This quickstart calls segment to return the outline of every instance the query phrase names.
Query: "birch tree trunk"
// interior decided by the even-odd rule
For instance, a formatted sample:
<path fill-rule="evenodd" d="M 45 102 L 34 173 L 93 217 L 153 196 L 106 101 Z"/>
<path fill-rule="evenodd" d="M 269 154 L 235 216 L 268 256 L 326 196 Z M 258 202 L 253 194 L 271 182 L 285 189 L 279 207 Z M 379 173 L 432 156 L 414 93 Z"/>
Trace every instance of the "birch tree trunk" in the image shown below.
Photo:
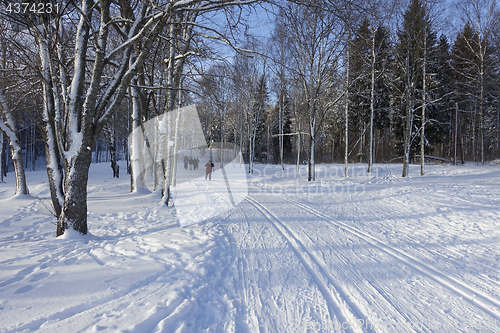
<path fill-rule="evenodd" d="M 283 126 L 284 128 L 284 118 L 285 96 L 283 91 L 279 110 L 279 140 L 280 160 L 280 173 L 282 177 L 284 168 L 283 164 L 284 152 L 284 140 L 283 136 L 284 132 Z"/>
<path fill-rule="evenodd" d="M 140 110 L 140 99 L 137 84 L 137 80 L 135 77 L 130 88 L 130 92 L 132 104 L 132 129 L 130 138 L 131 142 L 129 143 L 130 155 L 131 188 L 131 192 L 135 193 L 140 188 L 145 188 L 144 179 L 144 174 L 145 170 L 141 170 L 140 155 L 141 149 L 140 145 L 142 140 L 141 141 L 142 128 Z"/>
<path fill-rule="evenodd" d="M 255 121 L 253 118 L 251 121 L 251 126 L 249 140 L 249 173 L 253 173 L 253 164 L 255 152 L 255 146 L 256 128 Z"/>
<path fill-rule="evenodd" d="M 175 188 L 176 184 L 178 162 L 177 157 L 179 136 L 180 134 L 181 111 L 181 90 L 179 90 L 178 99 L 178 108 L 176 112 L 175 121 L 175 128 L 173 146 L 173 167 L 172 176 L 173 178 L 172 183 Z"/>
<path fill-rule="evenodd" d="M 4 171 L 4 162 L 3 164 L 4 156 L 4 135 L 2 131 L 0 129 L 0 183 L 3 183 Z"/>
<path fill-rule="evenodd" d="M 369 173 L 372 171 L 374 144 L 374 115 L 375 93 L 375 67 L 376 61 L 375 38 L 375 32 L 376 34 L 375 25 L 375 9 L 373 8 L 372 16 L 371 31 L 371 69 L 370 106 L 370 130 L 369 147 L 368 168 L 367 172 Z"/>
<path fill-rule="evenodd" d="M 176 42 L 177 34 L 175 25 L 171 24 L 169 29 L 170 45 L 167 73 L 167 86 L 169 89 L 167 93 L 166 113 L 165 117 L 166 123 L 166 148 L 165 159 L 164 177 L 163 196 L 162 200 L 168 207 L 170 198 L 170 188 L 172 184 L 172 163 L 173 165 L 172 157 L 173 146 L 171 143 L 173 138 L 172 115 L 175 105 L 176 91 L 174 90 L 176 87 L 174 82 L 176 73 L 174 68 L 175 64 Z"/>
<path fill-rule="evenodd" d="M 402 177 L 409 177 L 410 155 L 411 143 L 413 120 L 413 106 L 414 108 L 413 82 L 411 82 L 409 63 L 408 57 L 407 56 L 406 65 L 407 76 L 406 89 L 406 112 L 404 124 L 404 147 L 403 168 Z"/>
<path fill-rule="evenodd" d="M 170 191 L 172 183 L 173 148 L 174 144 L 173 140 L 173 128 L 172 124 L 173 120 L 173 115 L 174 111 L 168 111 L 165 116 L 166 128 L 164 133 L 165 149 L 164 175 L 164 183 L 162 200 L 165 205 L 169 206 L 170 195 Z"/>
<path fill-rule="evenodd" d="M 181 82 L 185 63 L 188 56 L 193 35 L 193 25 L 183 24 L 186 22 L 195 22 L 198 15 L 197 10 L 190 13 L 180 12 L 170 18 L 176 23 L 171 22 L 169 29 L 169 40 L 170 44 L 169 51 L 169 58 L 164 60 L 168 62 L 167 71 L 167 99 L 165 112 L 167 113 L 166 117 L 167 125 L 166 133 L 167 141 L 165 160 L 163 194 L 162 200 L 168 207 L 170 198 L 171 186 L 175 186 L 176 158 L 176 148 L 180 115 Z M 178 111 L 173 114 L 176 106 L 176 102 L 179 102 Z M 175 120 L 175 127 L 170 123 Z"/>
<path fill-rule="evenodd" d="M 308 164 L 308 181 L 315 181 L 315 156 L 316 134 L 316 118 L 314 117 L 311 122 L 310 125 L 310 148 L 309 146 L 310 152 L 310 156 Z"/>
<path fill-rule="evenodd" d="M 297 134 L 297 155 L 296 168 L 296 172 L 299 172 L 300 163 L 300 159 L 301 141 L 301 131 L 300 120 L 298 120 L 298 117 L 295 106 L 294 108 L 294 111 L 296 115 L 295 117 L 297 120 L 298 133 Z"/>
<path fill-rule="evenodd" d="M 43 86 L 43 118 L 42 135 L 44 139 L 44 144 L 46 156 L 46 168 L 51 196 L 52 205 L 57 218 L 61 215 L 64 199 L 63 181 L 64 177 L 63 167 L 61 159 L 60 148 L 57 140 L 56 113 L 60 114 L 60 110 L 61 106 L 58 98 L 54 98 L 54 90 L 59 91 L 52 78 L 54 67 L 49 54 L 50 45 L 46 30 L 42 25 L 36 36 L 39 47 L 39 53 L 41 61 L 41 73 L 45 83 Z M 66 76 L 63 65 L 60 69 L 61 74 L 60 81 L 63 90 L 66 86 Z M 59 60 L 62 60 L 62 54 L 58 52 Z"/>
<path fill-rule="evenodd" d="M 427 100 L 426 96 L 427 92 L 426 87 L 426 78 L 427 72 L 426 74 L 427 64 L 427 29 L 425 29 L 424 36 L 424 40 L 422 72 L 423 76 L 422 97 L 423 105 L 422 103 L 421 124 L 421 130 L 420 153 L 420 172 L 421 176 L 425 175 L 425 130 L 426 114 Z M 424 9 L 426 13 L 427 3 L 424 1 Z"/>
<path fill-rule="evenodd" d="M 11 113 L 4 95 L 3 90 L 0 89 L 0 109 L 2 117 L 0 117 L 0 130 L 5 134 L 8 139 L 11 150 L 11 155 L 14 166 L 16 181 L 16 186 L 15 195 L 27 195 L 29 193 L 26 181 L 24 165 L 22 155 L 22 149 L 16 134 L 15 125 Z"/>
<path fill-rule="evenodd" d="M 345 177 L 348 177 L 348 161 L 349 139 L 348 133 L 349 127 L 349 71 L 350 63 L 349 65 L 350 54 L 349 47 L 347 47 L 347 53 L 346 58 L 347 56 L 346 73 L 346 82 L 345 105 L 345 144 L 344 161 Z"/>

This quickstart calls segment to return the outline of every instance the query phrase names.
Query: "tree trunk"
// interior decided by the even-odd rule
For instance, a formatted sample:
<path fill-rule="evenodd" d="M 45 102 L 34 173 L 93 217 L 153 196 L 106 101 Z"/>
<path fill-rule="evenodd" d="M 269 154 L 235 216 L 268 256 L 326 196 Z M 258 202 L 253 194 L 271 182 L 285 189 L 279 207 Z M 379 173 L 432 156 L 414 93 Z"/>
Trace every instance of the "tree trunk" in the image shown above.
<path fill-rule="evenodd" d="M 63 168 L 60 155 L 56 141 L 56 136 L 53 121 L 49 120 L 53 124 L 47 124 L 44 129 L 44 135 L 46 158 L 46 167 L 52 203 L 56 215 L 58 218 L 61 214 L 64 201 L 63 178 Z"/>
<path fill-rule="evenodd" d="M 314 139 L 312 138 L 311 137 L 310 144 L 310 157 L 308 163 L 308 181 L 315 181 L 315 143 L 316 143 Z"/>
<path fill-rule="evenodd" d="M 404 124 L 404 145 L 403 168 L 402 177 L 409 177 L 409 172 L 411 141 L 412 126 L 413 110 L 414 103 L 413 84 L 411 81 L 412 78 L 410 73 L 409 56 L 409 50 L 407 50 L 406 63 L 406 88 L 406 112 Z"/>
<path fill-rule="evenodd" d="M 36 161 L 37 157 L 36 152 L 36 139 L 35 124 L 33 123 L 30 128 L 31 132 L 31 138 L 32 142 L 31 147 L 31 169 L 32 171 L 36 171 Z"/>
<path fill-rule="evenodd" d="M 173 147 L 170 142 L 173 137 L 172 118 L 172 114 L 175 106 L 176 92 L 174 89 L 179 87 L 175 85 L 176 80 L 175 79 L 176 74 L 175 72 L 176 40 L 177 34 L 175 24 L 171 24 L 169 30 L 169 36 L 171 40 L 170 45 L 167 72 L 167 86 L 169 89 L 167 92 L 167 100 L 165 114 L 166 137 L 165 146 L 166 151 L 164 165 L 165 165 L 164 172 L 163 197 L 162 200 L 168 207 L 170 198 L 170 187 L 172 184 L 172 166 L 173 162 L 171 159 L 175 157 L 172 155 Z"/>
<path fill-rule="evenodd" d="M 61 74 L 61 87 L 55 86 L 52 77 L 52 69 L 56 68 L 51 62 L 49 40 L 46 28 L 41 25 L 36 36 L 39 48 L 39 53 L 41 64 L 41 73 L 43 77 L 43 99 L 44 103 L 43 108 L 43 126 L 41 126 L 46 156 L 46 169 L 50 191 L 52 204 L 54 212 L 57 217 L 61 215 L 64 199 L 63 181 L 64 175 L 59 144 L 57 140 L 56 113 L 60 113 L 60 103 L 58 99 L 60 89 L 64 91 L 67 87 L 66 80 L 66 72 L 63 63 L 63 53 L 59 44 L 57 50 L 58 58 L 61 62 L 59 67 Z M 62 33 L 62 24 L 59 30 L 58 33 Z"/>
<path fill-rule="evenodd" d="M 130 90 L 132 109 L 132 128 L 129 145 L 130 155 L 131 192 L 134 193 L 138 191 L 138 188 L 145 188 L 144 179 L 144 174 L 145 170 L 141 170 L 140 155 L 141 149 L 140 144 L 141 140 L 140 139 L 142 132 L 142 128 L 140 112 L 140 99 L 137 84 L 137 79 L 133 78 Z"/>
<path fill-rule="evenodd" d="M 370 103 L 370 129 L 369 148 L 368 167 L 367 172 L 370 173 L 372 169 L 374 149 L 374 115 L 375 93 L 375 65 L 376 61 L 375 42 L 375 14 L 373 11 L 372 16 L 372 23 L 371 32 L 372 36 L 371 54 L 371 80 Z"/>
<path fill-rule="evenodd" d="M 113 177 L 119 178 L 119 167 L 117 163 L 116 152 L 116 141 L 114 131 L 111 135 L 110 141 L 109 144 L 110 156 L 111 166 L 113 173 Z"/>
<path fill-rule="evenodd" d="M 482 56 L 481 56 L 480 73 L 480 86 L 479 109 L 479 132 L 480 148 L 481 164 L 484 164 L 485 159 L 484 154 L 484 117 L 483 113 L 484 97 L 484 60 Z M 481 54 L 482 55 L 482 51 Z"/>
<path fill-rule="evenodd" d="M 271 158 L 271 127 L 268 122 L 268 124 L 266 126 L 267 132 L 266 130 L 267 138 L 266 146 L 267 150 L 266 155 L 267 155 L 266 160 L 267 158 L 267 164 L 271 164 L 272 163 Z"/>
<path fill-rule="evenodd" d="M 170 190 L 172 183 L 172 173 L 174 160 L 173 151 L 173 135 L 174 130 L 172 125 L 173 119 L 172 120 L 174 111 L 169 111 L 165 113 L 166 130 L 165 137 L 160 136 L 160 143 L 161 141 L 165 142 L 165 158 L 163 166 L 164 166 L 164 178 L 163 195 L 162 200 L 164 204 L 168 206 L 170 202 Z"/>
<path fill-rule="evenodd" d="M 88 148 L 94 145 L 96 140 L 86 140 L 84 139 L 77 152 L 69 162 L 65 172 L 66 175 L 64 187 L 65 197 L 62 213 L 59 218 L 57 224 L 57 236 L 63 235 L 66 229 L 73 229 L 84 235 L 87 234 L 87 189 L 89 169 L 92 159 L 92 151 Z"/>
<path fill-rule="evenodd" d="M 20 194 L 25 195 L 29 194 L 28 189 L 26 182 L 25 171 L 23 163 L 22 152 L 21 148 L 15 148 L 15 146 L 11 145 L 11 154 L 14 166 L 14 169 L 16 177 L 16 195 Z"/>
<path fill-rule="evenodd" d="M 422 69 L 423 73 L 423 77 L 422 96 L 423 101 L 421 117 L 421 132 L 420 153 L 421 157 L 420 160 L 421 168 L 420 172 L 421 176 L 425 175 L 425 132 L 426 110 L 427 103 L 426 94 L 427 92 L 426 87 L 427 51 L 427 29 L 425 29 L 424 32 L 423 60 Z M 425 13 L 427 13 L 427 3 L 425 0 L 424 7 Z"/>
<path fill-rule="evenodd" d="M 402 177 L 408 177 L 409 175 L 410 154 L 411 144 L 411 129 L 412 123 L 411 119 L 412 115 L 412 107 L 411 105 L 407 105 L 406 110 L 407 108 L 404 130 L 404 147 L 403 166 L 403 170 Z"/>
<path fill-rule="evenodd" d="M 7 136 L 11 150 L 11 156 L 13 161 L 15 174 L 16 178 L 16 188 L 15 195 L 21 194 L 25 195 L 29 194 L 28 189 L 26 182 L 25 172 L 23 160 L 22 155 L 22 150 L 18 139 L 15 130 L 15 125 L 13 120 L 12 115 L 2 90 L 0 90 L 0 110 L 4 118 L 0 117 L 0 130 Z"/>
<path fill-rule="evenodd" d="M 181 109 L 181 90 L 179 90 L 178 102 L 179 102 L 178 108 L 176 112 L 175 124 L 175 128 L 173 144 L 173 152 L 172 150 L 173 158 L 172 156 L 173 166 L 172 176 L 173 178 L 172 183 L 174 187 L 176 186 L 177 168 L 178 160 L 177 156 L 177 152 L 179 147 L 178 144 L 180 132 Z"/>
<path fill-rule="evenodd" d="M 296 168 L 296 172 L 300 171 L 299 170 L 300 164 L 300 159 L 301 141 L 301 135 L 300 130 L 301 132 L 300 124 L 300 120 L 296 123 L 298 123 L 298 127 L 297 142 L 297 157 Z"/>
<path fill-rule="evenodd" d="M 99 140 L 97 140 L 95 146 L 95 163 L 100 163 L 100 149 Z"/>
<path fill-rule="evenodd" d="M 281 91 L 282 97 L 280 102 L 279 113 L 279 139 L 280 161 L 280 168 L 281 176 L 283 176 L 283 172 L 284 166 L 283 167 L 284 149 L 284 140 L 283 136 L 284 128 L 283 130 L 284 124 L 284 111 L 285 95 L 282 87 L 282 93 Z"/>
<path fill-rule="evenodd" d="M 4 171 L 4 149 L 4 136 L 2 131 L 0 131 L 0 183 L 3 183 Z"/>
<path fill-rule="evenodd" d="M 308 181 L 315 181 L 315 156 L 316 134 L 316 120 L 313 116 L 312 122 L 309 127 L 310 131 L 310 151 L 308 167 Z"/>
<path fill-rule="evenodd" d="M 255 149 L 255 135 L 254 130 L 252 127 L 251 132 L 249 146 L 249 173 L 253 173 L 253 164 Z"/>
<path fill-rule="evenodd" d="M 350 84 L 349 80 L 350 58 L 350 45 L 347 45 L 347 50 L 346 48 L 347 53 L 346 58 L 347 62 L 346 67 L 346 91 L 345 96 L 346 100 L 345 105 L 345 144 L 344 165 L 345 177 L 348 177 L 348 141 L 349 143 L 348 137 L 348 133 L 349 125 L 348 120 L 349 120 L 348 116 L 349 110 L 349 84 Z M 348 33 L 348 44 L 350 41 L 350 30 Z"/>

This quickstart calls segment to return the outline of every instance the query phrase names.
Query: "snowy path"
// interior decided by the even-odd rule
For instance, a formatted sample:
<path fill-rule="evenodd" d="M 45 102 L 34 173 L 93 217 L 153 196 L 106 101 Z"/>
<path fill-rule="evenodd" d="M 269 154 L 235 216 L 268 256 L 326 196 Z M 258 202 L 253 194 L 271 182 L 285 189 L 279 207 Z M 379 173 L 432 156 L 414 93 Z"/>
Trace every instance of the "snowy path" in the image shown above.
<path fill-rule="evenodd" d="M 283 279 L 262 283 L 263 277 L 281 274 L 283 264 L 268 265 L 266 272 L 257 276 L 254 267 L 263 267 L 260 258 L 276 256 L 295 263 L 295 278 L 300 279 L 314 300 L 305 307 L 320 306 L 323 311 L 282 315 L 274 308 L 260 313 L 255 317 L 269 317 L 272 312 L 278 313 L 272 322 L 258 322 L 260 332 L 277 332 L 309 328 L 315 331 L 332 331 L 343 326 L 347 332 L 446 332 L 494 331 L 500 320 L 500 301 L 496 279 L 498 268 L 498 252 L 491 248 L 486 252 L 493 253 L 496 263 L 493 267 L 483 263 L 463 262 L 457 267 L 457 257 L 463 254 L 440 242 L 422 246 L 417 237 L 411 237 L 411 224 L 403 228 L 406 235 L 401 247 L 393 242 L 391 229 L 385 230 L 380 239 L 372 235 L 377 229 L 365 231 L 367 225 L 356 227 L 359 221 L 374 223 L 359 217 L 381 214 L 385 223 L 406 217 L 413 203 L 394 205 L 394 201 L 381 197 L 376 198 L 367 191 L 343 196 L 342 201 L 329 203 L 326 214 L 317 208 L 317 202 L 308 204 L 291 196 L 266 194 L 254 189 L 254 193 L 240 207 L 240 213 L 247 222 L 243 225 L 241 216 L 236 216 L 228 226 L 240 251 L 242 266 L 251 268 L 239 273 L 244 285 L 251 285 L 258 297 L 246 301 L 251 304 L 261 302 L 260 298 L 270 290 L 274 291 L 273 299 L 282 299 L 282 305 L 277 309 L 296 308 L 302 296 L 288 292 L 290 284 Z M 447 229 L 446 220 L 439 219 L 440 228 Z M 483 242 L 467 245 L 481 250 Z M 407 187 L 393 194 L 394 198 L 400 197 Z M 435 198 L 428 196 L 423 204 L 430 204 Z M 420 222 L 436 225 L 421 218 Z M 494 211 L 494 204 L 486 207 Z M 467 200 L 468 206 L 476 203 Z M 494 242 L 484 237 L 482 241 Z M 493 279 L 483 279 L 486 275 Z"/>
<path fill-rule="evenodd" d="M 92 235 L 81 239 L 55 239 L 53 222 L 42 203 L 49 194 L 43 172 L 28 173 L 33 197 L 9 198 L 13 184 L 0 184 L 0 332 L 352 332 L 382 332 L 500 332 L 500 167 L 430 167 L 428 176 L 403 179 L 393 175 L 400 170 L 396 166 L 379 166 L 375 175 L 354 174 L 348 180 L 334 173 L 323 173 L 313 185 L 291 172 L 282 177 L 276 175 L 277 167 L 263 167 L 249 179 L 249 196 L 233 209 L 203 223 L 181 227 L 173 209 L 159 206 L 158 193 L 128 194 L 128 181 L 109 178 L 109 166 L 93 166 L 94 171 L 89 189 L 89 225 Z M 210 188 L 204 180 L 192 182 L 199 192 L 206 191 L 214 206 L 224 198 L 214 181 Z"/>

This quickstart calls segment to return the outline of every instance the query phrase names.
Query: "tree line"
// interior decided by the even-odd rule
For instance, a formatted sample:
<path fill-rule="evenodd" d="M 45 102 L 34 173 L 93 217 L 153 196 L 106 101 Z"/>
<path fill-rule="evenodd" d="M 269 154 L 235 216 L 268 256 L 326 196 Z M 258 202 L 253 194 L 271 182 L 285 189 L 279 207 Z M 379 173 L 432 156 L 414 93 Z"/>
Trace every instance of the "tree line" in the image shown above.
<path fill-rule="evenodd" d="M 198 105 L 204 118 L 207 133 L 220 139 L 221 119 L 226 123 L 225 130 L 244 150 L 250 163 L 253 158 L 264 163 L 306 163 L 310 165 L 309 179 L 314 180 L 314 163 L 367 163 L 369 171 L 373 163 L 403 163 L 403 176 L 407 175 L 410 162 L 421 163 L 421 174 L 425 173 L 424 162 L 430 159 L 471 161 L 483 163 L 500 157 L 499 124 L 499 30 L 498 9 L 494 1 L 461 1 L 454 9 L 455 25 L 447 24 L 439 10 L 439 4 L 423 0 L 412 0 L 399 13 L 395 8 L 403 3 L 386 1 L 348 2 L 341 10 L 328 1 L 314 2 L 308 7 L 289 2 L 275 11 L 272 35 L 260 46 L 261 58 L 236 55 L 235 60 L 213 69 L 218 74 L 200 82 Z M 233 97 L 226 100 L 224 109 L 211 102 L 215 93 Z M 209 91 L 206 86 L 214 87 L 217 80 L 225 90 Z M 258 111 L 262 102 L 266 104 L 265 112 Z M 259 137 L 261 142 L 253 143 L 252 137 Z M 267 85 L 260 83 L 265 76 Z"/>
<path fill-rule="evenodd" d="M 255 162 L 308 164 L 308 180 L 315 181 L 315 163 L 344 163 L 346 168 L 349 163 L 366 163 L 369 172 L 374 163 L 403 163 L 403 176 L 407 176 L 410 163 L 418 161 L 423 175 L 426 159 L 463 160 L 483 163 L 500 157 L 500 115 L 498 74 L 500 67 L 500 44 L 499 13 L 495 0 L 461 0 L 452 6 L 453 10 L 442 10 L 444 4 L 429 0 L 352 0 L 271 1 L 253 0 L 192 0 L 174 1 L 70 0 L 58 2 L 57 11 L 14 13 L 5 4 L 0 23 L 0 149 L 0 173 L 2 178 L 11 162 L 16 174 L 16 194 L 28 194 L 24 168 L 35 169 L 38 157 L 45 160 L 58 236 L 70 227 L 84 234 L 87 230 L 87 185 L 89 165 L 104 158 L 111 162 L 114 176 L 118 176 L 117 159 L 125 158 L 133 192 L 142 186 L 137 152 L 141 149 L 134 135 L 149 120 L 165 114 L 158 124 L 159 149 L 167 152 L 155 180 L 155 188 L 162 191 L 163 202 L 169 206 L 171 188 L 175 183 L 175 145 L 165 144 L 175 141 L 179 118 L 177 108 L 196 103 L 208 146 L 214 143 L 233 143 L 241 147 L 250 174 Z M 254 20 L 261 20 L 260 30 L 254 26 Z"/>

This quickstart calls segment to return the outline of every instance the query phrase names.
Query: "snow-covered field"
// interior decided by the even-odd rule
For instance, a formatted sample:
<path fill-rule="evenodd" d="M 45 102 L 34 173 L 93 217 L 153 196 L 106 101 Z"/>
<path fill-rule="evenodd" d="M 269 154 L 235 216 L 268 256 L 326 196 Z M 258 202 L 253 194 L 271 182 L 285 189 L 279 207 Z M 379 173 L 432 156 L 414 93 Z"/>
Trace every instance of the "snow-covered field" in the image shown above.
<path fill-rule="evenodd" d="M 277 166 L 257 165 L 255 174 L 248 177 L 248 197 L 235 207 L 203 222 L 181 227 L 175 208 L 159 206 L 159 194 L 146 192 L 129 194 L 129 178 L 112 179 L 109 164 L 92 165 L 89 189 L 89 236 L 56 239 L 54 222 L 47 208 L 49 195 L 45 171 L 27 173 L 31 197 L 13 197 L 14 179 L 11 173 L 0 186 L 0 332 L 385 332 L 500 332 L 500 165 L 428 166 L 426 176 L 420 178 L 418 166 L 413 166 L 410 179 L 400 178 L 401 165 L 377 165 L 372 175 L 366 175 L 364 165 L 352 165 L 349 178 L 342 177 L 343 165 L 319 165 L 317 182 L 310 184 L 305 179 L 305 168 L 296 174 L 290 165 L 282 177 Z M 193 179 L 193 183 L 201 192 L 210 190 L 205 181 Z M 219 193 L 211 192 L 209 196 L 216 202 Z"/>

